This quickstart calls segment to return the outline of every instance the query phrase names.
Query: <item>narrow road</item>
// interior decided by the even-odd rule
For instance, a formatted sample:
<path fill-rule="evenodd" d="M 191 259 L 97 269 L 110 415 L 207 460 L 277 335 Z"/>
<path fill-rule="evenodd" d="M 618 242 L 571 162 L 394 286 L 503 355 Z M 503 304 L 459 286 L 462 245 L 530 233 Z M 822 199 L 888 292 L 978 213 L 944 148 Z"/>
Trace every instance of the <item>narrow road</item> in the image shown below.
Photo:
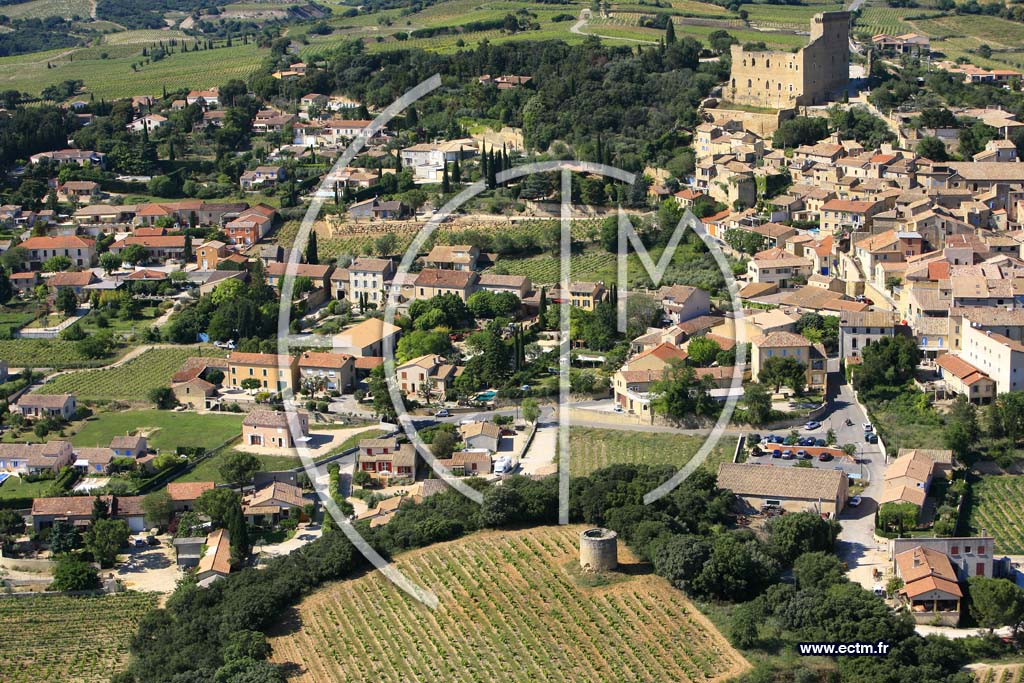
<path fill-rule="evenodd" d="M 635 43 L 658 45 L 658 41 L 613 36 L 609 36 L 583 30 L 591 18 L 591 9 L 583 9 L 577 22 L 570 27 L 570 32 L 574 34 L 581 35 L 593 36 L 610 40 L 616 40 Z"/>

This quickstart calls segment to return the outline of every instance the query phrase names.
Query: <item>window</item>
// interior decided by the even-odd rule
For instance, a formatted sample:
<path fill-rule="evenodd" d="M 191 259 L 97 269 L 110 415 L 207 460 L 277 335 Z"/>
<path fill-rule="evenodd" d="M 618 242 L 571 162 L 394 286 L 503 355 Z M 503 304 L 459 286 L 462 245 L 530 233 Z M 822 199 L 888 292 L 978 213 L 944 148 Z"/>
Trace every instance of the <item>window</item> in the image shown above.
<path fill-rule="evenodd" d="M 970 546 L 965 546 L 964 550 L 965 552 L 965 554 L 971 554 L 972 550 L 972 547 Z"/>
<path fill-rule="evenodd" d="M 976 563 L 975 576 L 985 576 L 985 563 L 980 562 Z"/>
<path fill-rule="evenodd" d="M 952 555 L 959 555 L 959 546 L 954 544 L 951 548 L 950 553 Z"/>
<path fill-rule="evenodd" d="M 979 546 L 977 549 L 977 554 L 980 555 L 984 555 L 985 553 L 985 546 Z"/>
<path fill-rule="evenodd" d="M 781 506 L 781 500 L 775 499 L 766 499 L 766 501 L 765 501 L 767 505 L 776 506 Z"/>

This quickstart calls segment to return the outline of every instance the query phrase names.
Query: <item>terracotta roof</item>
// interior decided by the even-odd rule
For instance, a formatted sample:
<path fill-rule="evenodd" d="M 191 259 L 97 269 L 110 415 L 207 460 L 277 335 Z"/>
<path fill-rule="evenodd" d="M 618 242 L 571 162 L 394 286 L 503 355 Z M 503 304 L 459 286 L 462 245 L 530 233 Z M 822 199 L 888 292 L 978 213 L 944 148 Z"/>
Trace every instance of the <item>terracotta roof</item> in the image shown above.
<path fill-rule="evenodd" d="M 303 507 L 306 501 L 303 496 L 302 489 L 298 487 L 284 482 L 275 481 L 251 494 L 246 503 L 246 507 L 257 507 L 266 506 L 273 501 L 279 501 L 287 506 L 296 507 Z"/>
<path fill-rule="evenodd" d="M 262 409 L 257 409 L 250 412 L 243 420 L 243 426 L 256 427 L 267 427 L 283 429 L 289 427 L 289 414 L 285 412 Z M 295 413 L 297 420 L 301 413 Z"/>
<path fill-rule="evenodd" d="M 307 352 L 303 352 L 299 359 L 299 368 L 306 368 L 317 367 L 341 369 L 353 361 L 353 356 L 347 354 L 323 352 Z"/>
<path fill-rule="evenodd" d="M 914 486 L 886 483 L 878 504 L 893 503 L 912 503 L 919 507 L 923 506 L 926 498 L 926 491 L 922 488 Z"/>
<path fill-rule="evenodd" d="M 966 384 L 970 385 L 982 379 L 989 378 L 987 374 L 967 361 L 951 353 L 945 353 L 936 360 L 937 365 L 952 374 Z"/>
<path fill-rule="evenodd" d="M 223 575 L 230 573 L 231 561 L 230 538 L 227 529 L 216 529 L 208 535 L 205 542 L 206 550 L 200 559 L 196 570 L 198 574 L 210 572 Z"/>
<path fill-rule="evenodd" d="M 77 272 L 59 272 L 47 279 L 47 285 L 51 287 L 79 287 L 88 285 L 99 280 L 92 271 L 86 270 Z"/>
<path fill-rule="evenodd" d="M 66 402 L 74 398 L 72 394 L 50 394 L 30 393 L 23 396 L 17 401 L 17 405 L 21 407 L 39 408 L 46 409 L 62 409 Z"/>
<path fill-rule="evenodd" d="M 822 207 L 822 211 L 833 211 L 855 213 L 864 213 L 879 203 L 875 201 L 847 200 L 833 199 L 824 203 Z"/>
<path fill-rule="evenodd" d="M 738 495 L 748 495 L 831 501 L 837 499 L 847 474 L 841 471 L 812 468 L 778 467 L 764 465 L 721 463 L 718 472 L 718 487 L 729 490 Z"/>
<path fill-rule="evenodd" d="M 752 340 L 753 345 L 760 348 L 770 348 L 804 346 L 810 346 L 810 341 L 804 337 L 794 333 L 782 331 L 775 331 L 766 335 L 762 335 Z"/>
<path fill-rule="evenodd" d="M 501 431 L 500 427 L 492 422 L 475 422 L 465 425 L 461 425 L 459 428 L 460 435 L 466 439 L 481 435 L 493 438 L 500 439 Z"/>
<path fill-rule="evenodd" d="M 198 499 L 203 492 L 215 489 L 215 482 L 209 481 L 202 481 L 200 482 L 181 482 L 169 483 L 166 490 L 172 501 L 192 501 Z"/>
<path fill-rule="evenodd" d="M 275 354 L 255 353 L 249 353 L 233 351 L 228 358 L 228 363 L 236 365 L 248 365 L 278 367 L 283 366 L 290 367 L 295 360 L 295 358 L 291 356 Z"/>
<path fill-rule="evenodd" d="M 56 249 L 65 249 L 92 248 L 96 245 L 93 240 L 75 236 L 42 236 L 38 237 L 31 237 L 17 245 L 27 250 Z"/>
<path fill-rule="evenodd" d="M 415 279 L 415 285 L 418 287 L 443 287 L 450 288 L 465 289 L 471 286 L 476 277 L 475 273 L 471 271 L 461 271 L 442 269 L 423 269 Z"/>

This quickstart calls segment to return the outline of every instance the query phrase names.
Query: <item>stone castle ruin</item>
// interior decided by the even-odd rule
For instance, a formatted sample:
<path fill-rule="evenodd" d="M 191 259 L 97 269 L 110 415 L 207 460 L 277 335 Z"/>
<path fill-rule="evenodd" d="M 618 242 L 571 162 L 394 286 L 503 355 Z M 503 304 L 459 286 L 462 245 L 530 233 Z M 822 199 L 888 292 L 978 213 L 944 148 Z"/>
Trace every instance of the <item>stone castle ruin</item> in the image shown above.
<path fill-rule="evenodd" d="M 847 87 L 849 76 L 850 12 L 841 11 L 816 14 L 810 22 L 810 43 L 796 52 L 777 50 L 747 50 L 737 44 L 731 47 L 732 65 L 730 80 L 722 92 L 726 99 L 735 104 L 774 109 L 789 109 L 799 106 L 821 105 L 827 102 L 832 94 Z"/>

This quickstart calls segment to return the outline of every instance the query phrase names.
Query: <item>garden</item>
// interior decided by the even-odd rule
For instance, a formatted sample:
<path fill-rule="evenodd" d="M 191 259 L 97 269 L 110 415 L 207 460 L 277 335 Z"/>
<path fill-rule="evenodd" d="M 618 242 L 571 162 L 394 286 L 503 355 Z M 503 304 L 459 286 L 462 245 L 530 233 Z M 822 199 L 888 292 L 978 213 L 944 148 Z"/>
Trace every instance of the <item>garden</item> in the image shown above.
<path fill-rule="evenodd" d="M 274 661 L 300 665 L 295 681 L 470 681 L 523 680 L 624 681 L 711 680 L 745 671 L 747 663 L 681 593 L 664 580 L 644 573 L 620 543 L 619 558 L 631 568 L 601 587 L 581 587 L 569 567 L 577 563 L 578 534 L 583 527 L 542 527 L 512 532 L 487 532 L 402 555 L 396 565 L 415 582 L 436 591 L 442 607 L 436 611 L 424 609 L 378 572 L 327 587 L 305 600 L 297 609 L 301 625 L 271 640 Z"/>
<path fill-rule="evenodd" d="M 223 413 L 205 414 L 154 410 L 101 411 L 85 421 L 71 439 L 74 445 L 85 447 L 107 446 L 113 437 L 128 434 L 146 435 L 150 449 L 168 450 L 173 451 L 179 447 L 203 447 L 214 448 L 241 434 L 243 415 Z"/>
<path fill-rule="evenodd" d="M 151 593 L 126 593 L 117 595 L 69 597 L 53 595 L 0 599 L 0 632 L 5 633 L 5 645 L 0 650 L 0 679 L 7 683 L 39 683 L 47 681 L 73 681 L 84 683 L 107 681 L 120 669 L 128 657 L 129 643 L 142 617 L 156 605 L 159 595 Z"/>

